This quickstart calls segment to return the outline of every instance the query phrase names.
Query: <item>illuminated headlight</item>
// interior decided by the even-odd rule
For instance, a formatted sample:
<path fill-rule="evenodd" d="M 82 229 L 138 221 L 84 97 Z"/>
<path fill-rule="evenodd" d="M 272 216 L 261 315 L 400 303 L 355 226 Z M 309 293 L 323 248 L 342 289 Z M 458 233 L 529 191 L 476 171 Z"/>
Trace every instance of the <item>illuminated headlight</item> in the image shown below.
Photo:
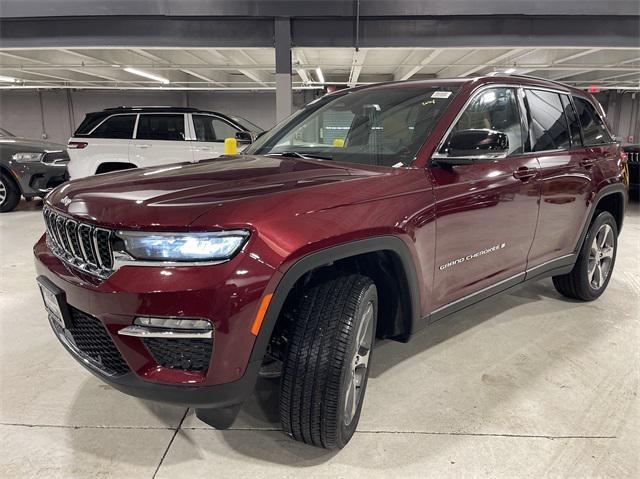
<path fill-rule="evenodd" d="M 125 252 L 137 259 L 156 261 L 210 261 L 231 259 L 242 247 L 249 237 L 249 232 L 242 230 L 229 230 L 231 231 L 211 232 L 172 233 L 129 232 L 121 231 L 116 235 L 122 240 Z"/>
<path fill-rule="evenodd" d="M 138 326 L 153 327 L 171 329 L 198 330 L 207 331 L 212 330 L 212 326 L 210 322 L 206 320 L 198 319 L 166 318 L 154 317 L 136 317 L 134 320 L 134 325 Z"/>
<path fill-rule="evenodd" d="M 44 153 L 40 152 L 22 152 L 20 153 L 16 153 L 12 155 L 12 159 L 17 162 L 23 163 L 32 162 L 38 162 L 43 158 Z"/>

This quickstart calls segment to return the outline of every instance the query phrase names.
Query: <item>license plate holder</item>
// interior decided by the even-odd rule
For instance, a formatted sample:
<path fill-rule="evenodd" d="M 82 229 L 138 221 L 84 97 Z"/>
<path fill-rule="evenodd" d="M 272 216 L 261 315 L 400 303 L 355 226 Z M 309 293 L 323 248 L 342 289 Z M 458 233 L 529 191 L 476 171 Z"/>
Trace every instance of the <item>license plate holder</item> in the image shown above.
<path fill-rule="evenodd" d="M 65 292 L 44 276 L 38 276 L 37 281 L 45 307 L 45 308 L 51 317 L 64 329 L 69 329 L 72 325 L 71 316 L 67 302 Z"/>

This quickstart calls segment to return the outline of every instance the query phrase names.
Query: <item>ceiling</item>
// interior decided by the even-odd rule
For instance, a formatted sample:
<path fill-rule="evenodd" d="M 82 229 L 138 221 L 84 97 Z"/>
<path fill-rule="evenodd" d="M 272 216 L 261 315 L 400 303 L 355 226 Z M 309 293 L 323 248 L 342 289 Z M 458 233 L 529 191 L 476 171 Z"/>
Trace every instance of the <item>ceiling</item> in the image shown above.
<path fill-rule="evenodd" d="M 326 84 L 353 85 L 392 80 L 404 80 L 412 78 L 478 76 L 496 71 L 530 75 L 556 80 L 584 88 L 595 84 L 601 89 L 640 90 L 640 48 L 530 48 L 484 48 L 364 48 L 356 51 L 352 48 L 292 48 L 293 89 L 322 88 L 316 68 L 320 68 Z M 0 49 L 0 89 L 18 89 L 27 88 L 217 90 L 275 90 L 275 50 L 271 48 L 165 48 L 106 47 L 98 48 Z M 124 68 L 132 68 L 161 77 L 169 83 L 128 72 Z"/>

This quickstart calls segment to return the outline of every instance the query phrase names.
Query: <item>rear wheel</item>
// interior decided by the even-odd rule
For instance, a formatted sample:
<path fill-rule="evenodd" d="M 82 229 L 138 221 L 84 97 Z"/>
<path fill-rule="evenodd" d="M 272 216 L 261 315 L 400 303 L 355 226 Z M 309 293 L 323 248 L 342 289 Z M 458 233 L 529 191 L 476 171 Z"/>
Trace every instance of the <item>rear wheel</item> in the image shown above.
<path fill-rule="evenodd" d="M 618 231 L 615 219 L 611 213 L 605 211 L 598 214 L 590 227 L 573 270 L 569 274 L 553 277 L 553 282 L 557 291 L 565 296 L 584 301 L 590 301 L 598 298 L 605 290 L 609 282 L 615 263 L 617 248 Z"/>
<path fill-rule="evenodd" d="M 4 173 L 0 173 L 0 212 L 3 213 L 11 211 L 18 205 L 21 196 L 19 188 L 11 178 L 3 172 Z"/>
<path fill-rule="evenodd" d="M 295 322 L 290 336 L 283 366 L 280 393 L 280 418 L 285 432 L 297 440 L 320 447 L 331 449 L 344 447 L 355 432 L 363 403 L 369 372 L 369 367 L 377 320 L 378 302 L 376 287 L 370 278 L 361 275 L 353 274 L 324 281 L 307 289 L 295 310 Z"/>

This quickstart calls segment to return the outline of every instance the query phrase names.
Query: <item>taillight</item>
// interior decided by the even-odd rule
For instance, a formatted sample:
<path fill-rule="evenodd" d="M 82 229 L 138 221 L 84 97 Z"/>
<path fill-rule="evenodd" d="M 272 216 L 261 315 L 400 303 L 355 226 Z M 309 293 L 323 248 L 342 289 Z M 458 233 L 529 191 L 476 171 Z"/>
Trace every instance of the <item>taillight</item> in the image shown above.
<path fill-rule="evenodd" d="M 77 142 L 73 141 L 75 142 L 69 142 L 67 146 L 69 150 L 70 149 L 83 149 L 87 147 L 89 143 L 85 142 Z"/>

